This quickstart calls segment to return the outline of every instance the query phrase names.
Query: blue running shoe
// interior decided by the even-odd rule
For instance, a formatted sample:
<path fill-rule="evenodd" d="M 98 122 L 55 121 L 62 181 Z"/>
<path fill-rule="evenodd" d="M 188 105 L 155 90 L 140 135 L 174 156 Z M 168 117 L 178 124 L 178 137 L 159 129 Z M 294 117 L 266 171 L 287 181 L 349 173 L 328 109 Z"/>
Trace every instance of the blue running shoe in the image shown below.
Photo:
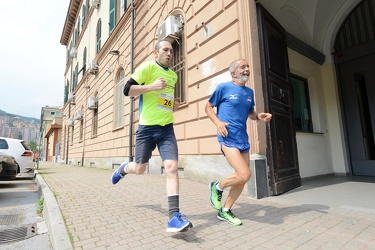
<path fill-rule="evenodd" d="M 184 232 L 193 227 L 192 223 L 190 221 L 186 220 L 185 222 L 182 218 L 187 216 L 178 212 L 175 212 L 173 218 L 169 221 L 168 222 L 168 226 L 166 232 Z"/>
<path fill-rule="evenodd" d="M 120 166 L 112 175 L 112 182 L 113 184 L 117 184 L 126 174 L 125 172 L 125 175 L 121 175 L 121 171 L 124 169 L 127 164 L 127 162 L 123 162 Z"/>

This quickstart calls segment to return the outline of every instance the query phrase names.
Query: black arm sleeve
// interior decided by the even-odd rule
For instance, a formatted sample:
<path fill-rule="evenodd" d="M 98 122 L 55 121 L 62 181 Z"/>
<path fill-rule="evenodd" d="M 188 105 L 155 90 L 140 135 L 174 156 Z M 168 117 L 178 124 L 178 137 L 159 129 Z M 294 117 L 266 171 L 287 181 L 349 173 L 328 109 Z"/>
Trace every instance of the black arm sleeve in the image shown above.
<path fill-rule="evenodd" d="M 127 96 L 129 95 L 129 91 L 131 86 L 134 85 L 138 85 L 138 83 L 132 78 L 130 78 L 125 85 L 123 91 L 124 95 Z"/>

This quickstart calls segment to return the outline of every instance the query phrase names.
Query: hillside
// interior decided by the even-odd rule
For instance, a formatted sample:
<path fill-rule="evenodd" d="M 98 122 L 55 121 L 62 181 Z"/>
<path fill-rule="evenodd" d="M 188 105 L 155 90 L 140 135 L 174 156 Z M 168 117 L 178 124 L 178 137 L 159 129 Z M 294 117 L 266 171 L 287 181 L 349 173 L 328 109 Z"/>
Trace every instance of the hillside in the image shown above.
<path fill-rule="evenodd" d="M 33 120 L 33 122 L 38 124 L 40 123 L 40 119 L 29 117 L 22 116 L 14 114 L 7 113 L 7 112 L 0 109 L 0 116 L 8 116 L 13 118 L 16 119 L 23 121 L 27 123 L 31 123 Z"/>

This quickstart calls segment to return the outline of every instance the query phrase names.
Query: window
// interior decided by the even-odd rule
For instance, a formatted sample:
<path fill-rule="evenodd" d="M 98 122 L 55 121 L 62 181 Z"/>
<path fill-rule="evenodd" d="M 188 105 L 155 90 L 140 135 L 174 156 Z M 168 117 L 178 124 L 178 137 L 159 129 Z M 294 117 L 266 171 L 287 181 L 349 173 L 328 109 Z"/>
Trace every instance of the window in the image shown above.
<path fill-rule="evenodd" d="M 292 87 L 294 106 L 294 115 L 296 130 L 303 132 L 313 132 L 312 122 L 311 117 L 311 113 L 309 97 L 307 80 L 301 77 L 295 75 L 291 75 L 290 82 L 291 80 Z"/>
<path fill-rule="evenodd" d="M 177 41 L 176 39 L 172 44 L 173 50 L 173 54 L 171 66 L 170 68 L 177 74 L 178 78 L 175 88 L 175 96 L 176 98 L 180 98 L 180 103 L 185 103 L 186 101 L 185 84 L 185 64 L 184 53 L 183 32 Z"/>
<path fill-rule="evenodd" d="M 70 60 L 70 52 L 73 46 L 71 41 L 70 43 L 69 48 L 67 51 L 66 60 L 66 64 L 68 64 Z"/>
<path fill-rule="evenodd" d="M 74 91 L 74 77 L 75 79 L 74 72 L 72 64 L 71 66 L 70 73 L 71 71 L 70 80 L 69 93 Z"/>
<path fill-rule="evenodd" d="M 85 24 L 85 19 L 87 11 L 86 12 L 86 7 L 83 3 L 82 8 L 81 14 L 82 16 L 82 27 L 81 25 L 82 31 Z"/>
<path fill-rule="evenodd" d="M 98 54 L 100 52 L 101 46 L 101 20 L 99 19 L 97 24 L 96 33 L 96 53 Z"/>
<path fill-rule="evenodd" d="M 64 89 L 64 104 L 66 103 L 68 99 L 69 89 L 69 80 L 66 80 L 66 83 Z"/>
<path fill-rule="evenodd" d="M 80 120 L 80 124 L 79 139 L 81 141 L 83 141 L 83 128 L 84 124 L 83 119 Z"/>
<path fill-rule="evenodd" d="M 125 73 L 123 69 L 122 69 L 119 74 L 116 85 L 115 102 L 115 111 L 114 124 L 115 128 L 117 128 L 123 126 L 124 121 L 124 96 L 123 92 L 124 84 L 124 77 Z"/>
<path fill-rule="evenodd" d="M 73 71 L 72 81 L 71 92 L 74 92 L 76 85 L 75 81 L 76 77 L 75 71 Z"/>
<path fill-rule="evenodd" d="M 97 136 L 98 126 L 98 114 L 99 104 L 98 97 L 98 93 L 96 92 L 94 96 L 96 97 L 97 103 L 97 108 L 93 110 L 92 128 L 92 137 L 96 137 Z"/>
<path fill-rule="evenodd" d="M 3 139 L 0 139 L 0 149 L 9 149 L 9 147 L 7 141 Z"/>
<path fill-rule="evenodd" d="M 79 40 L 80 34 L 80 27 L 81 29 L 80 22 L 80 17 L 78 17 L 77 32 L 77 38 L 75 39 Z"/>
<path fill-rule="evenodd" d="M 75 69 L 74 76 L 75 74 L 74 81 L 74 89 L 77 87 L 78 83 L 78 68 L 79 66 L 77 62 Z"/>
<path fill-rule="evenodd" d="M 125 11 L 127 8 L 127 0 L 119 0 L 121 1 L 120 5 L 121 3 L 120 10 L 120 16 L 122 16 L 125 12 Z"/>
<path fill-rule="evenodd" d="M 111 34 L 116 24 L 116 7 L 117 1 L 115 0 L 110 0 L 109 17 L 109 34 Z"/>
<path fill-rule="evenodd" d="M 83 75 L 84 75 L 86 71 L 87 59 L 87 49 L 85 46 L 83 56 Z"/>
<path fill-rule="evenodd" d="M 70 137 L 71 135 L 70 143 L 71 147 L 73 145 L 74 133 L 74 127 L 71 127 L 71 132 Z"/>
<path fill-rule="evenodd" d="M 73 36 L 72 44 L 73 42 L 73 47 L 77 46 L 76 45 L 76 30 L 75 28 L 72 36 Z"/>

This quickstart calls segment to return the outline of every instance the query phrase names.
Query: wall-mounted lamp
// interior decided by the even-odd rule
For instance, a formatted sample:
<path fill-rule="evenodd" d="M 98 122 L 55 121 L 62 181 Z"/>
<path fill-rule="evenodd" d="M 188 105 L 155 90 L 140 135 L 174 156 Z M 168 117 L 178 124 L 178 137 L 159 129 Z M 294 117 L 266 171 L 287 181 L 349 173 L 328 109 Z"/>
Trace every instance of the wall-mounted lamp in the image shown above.
<path fill-rule="evenodd" d="M 120 51 L 118 50 L 111 50 L 109 53 L 109 54 L 114 55 L 119 55 L 120 53 Z"/>
<path fill-rule="evenodd" d="M 202 25 L 206 32 L 207 33 L 208 33 L 208 29 L 205 23 L 206 22 L 202 22 Z"/>
<path fill-rule="evenodd" d="M 88 85 L 87 85 L 82 88 L 89 89 L 90 89 L 90 86 Z"/>

